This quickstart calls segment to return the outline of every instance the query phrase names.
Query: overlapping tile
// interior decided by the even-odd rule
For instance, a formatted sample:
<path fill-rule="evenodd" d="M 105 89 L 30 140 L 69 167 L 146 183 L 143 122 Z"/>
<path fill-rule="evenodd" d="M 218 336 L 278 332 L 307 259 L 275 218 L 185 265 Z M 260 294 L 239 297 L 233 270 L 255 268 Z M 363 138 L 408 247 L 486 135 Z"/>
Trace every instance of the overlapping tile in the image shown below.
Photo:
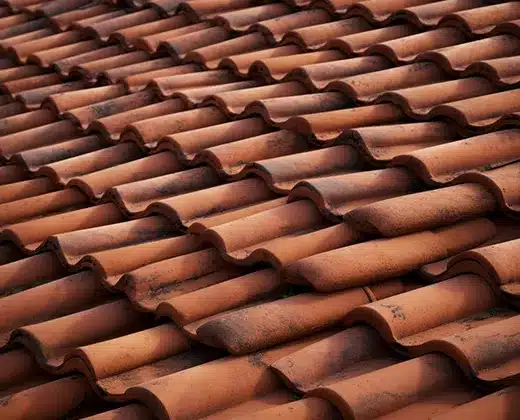
<path fill-rule="evenodd" d="M 395 238 L 373 240 L 345 247 L 308 257 L 293 263 L 285 267 L 285 275 L 288 281 L 298 284 L 310 284 L 319 291 L 328 292 L 356 286 L 363 286 L 387 278 L 403 275 L 426 264 L 442 259 L 479 245 L 493 237 L 495 233 L 495 225 L 486 218 L 480 218 L 454 224 L 448 227 L 406 235 Z M 403 248 L 408 251 L 403 254 Z M 427 243 L 428 247 L 422 247 Z"/>
<path fill-rule="evenodd" d="M 268 18 L 270 14 L 273 15 L 288 13 L 286 6 L 278 5 L 267 5 L 263 6 L 258 6 L 258 13 L 255 13 L 255 8 L 238 10 L 220 15 L 211 15 L 211 20 L 201 23 L 196 23 L 190 26 L 184 19 L 182 14 L 171 18 L 163 19 L 159 18 L 156 11 L 149 9 L 138 11 L 122 16 L 114 12 L 110 12 L 106 13 L 106 17 L 102 15 L 87 19 L 85 22 L 79 21 L 77 28 L 84 31 L 87 37 L 93 33 L 97 36 L 101 34 L 95 31 L 98 26 L 100 27 L 100 33 L 104 31 L 105 35 L 100 37 L 105 39 L 111 34 L 114 29 L 123 28 L 122 31 L 126 29 L 133 31 L 135 37 L 139 34 L 143 34 L 150 38 L 150 33 L 156 33 L 155 38 L 156 38 L 154 51 L 161 39 L 171 39 L 177 34 L 181 37 L 178 42 L 183 43 L 182 38 L 184 36 L 193 35 L 185 39 L 194 39 L 193 30 L 186 30 L 192 26 L 194 31 L 198 30 L 200 25 L 207 25 L 201 27 L 202 32 L 210 30 L 215 31 L 225 38 L 229 37 L 229 32 L 230 26 L 236 29 L 241 28 L 241 30 L 256 30 L 259 44 L 253 47 L 249 39 L 247 48 L 260 48 L 265 47 L 264 42 L 269 42 L 263 38 L 268 34 L 272 35 L 278 33 L 282 34 L 303 24 L 308 26 L 308 32 L 312 39 L 312 34 L 321 32 L 318 27 L 313 28 L 314 25 L 324 25 L 319 20 L 327 19 L 324 11 L 319 9 L 302 11 L 287 15 L 288 19 L 287 24 L 282 24 L 282 21 L 274 20 L 275 26 L 271 25 L 270 20 L 264 21 L 267 23 L 259 25 L 253 23 L 256 20 L 262 20 L 262 16 Z M 81 43 L 81 48 L 90 48 L 92 52 L 93 56 L 83 57 L 72 60 L 77 64 L 86 60 L 110 57 L 114 58 L 90 65 L 84 68 L 78 67 L 82 72 L 87 72 L 86 75 L 91 77 L 90 73 L 94 68 L 99 69 L 107 66 L 113 66 L 112 62 L 139 60 L 138 55 L 125 54 L 121 51 L 117 52 L 116 50 L 108 48 L 105 53 L 100 51 L 99 53 L 93 51 L 92 47 L 87 47 L 87 44 Z M 481 17 L 479 24 L 486 26 L 486 24 L 491 25 L 497 21 L 517 18 L 518 11 L 514 3 L 502 5 L 490 6 L 500 9 L 494 13 L 489 13 L 485 14 L 483 8 L 471 9 L 472 7 L 482 6 L 482 4 L 473 3 L 468 4 L 458 5 L 458 7 L 466 8 L 470 8 L 469 12 L 476 11 L 488 18 L 489 22 L 483 22 Z M 235 39 L 230 39 L 224 42 L 228 44 L 219 47 L 220 51 L 216 55 L 208 50 L 209 56 L 204 50 L 214 47 L 207 47 L 191 56 L 188 54 L 191 59 L 198 57 L 199 62 L 203 56 L 203 65 L 206 61 L 217 60 L 219 54 L 223 59 L 230 55 L 234 55 L 241 52 L 246 53 L 240 45 L 244 43 L 246 39 L 242 40 L 240 37 Z M 357 28 L 357 30 L 366 30 L 367 27 L 359 24 L 361 17 L 351 18 L 352 22 L 351 26 L 347 27 L 343 24 L 339 25 L 338 30 L 333 30 L 330 27 L 326 32 L 328 37 L 338 36 L 342 33 L 345 35 Z M 291 31 L 287 36 L 287 40 L 301 40 L 307 37 L 296 30 L 296 39 Z M 134 42 L 137 38 L 126 40 L 120 32 L 116 39 L 123 39 L 126 45 Z M 179 27 L 183 30 L 180 32 L 176 29 L 164 32 L 162 36 L 160 30 L 170 27 Z M 445 1 L 447 9 L 456 10 L 457 6 L 451 5 L 449 1 Z M 320 41 L 316 40 L 310 41 L 310 44 L 304 43 L 305 47 L 317 42 L 318 45 L 323 44 L 324 40 Z M 63 68 L 64 74 L 68 74 L 72 61 Z M 141 21 L 147 21 L 141 25 L 137 25 L 135 32 L 134 27 L 130 25 Z M 390 39 L 400 34 L 397 25 L 395 35 L 390 35 Z M 457 29 L 441 28 L 440 32 L 448 30 L 457 31 Z M 210 43 L 218 41 L 218 34 L 216 39 L 214 36 Z M 111 54 L 124 54 L 117 58 Z M 246 6 L 238 4 L 230 8 Z M 453 20 L 447 19 L 448 27 Z M 187 45 L 183 49 L 191 45 L 192 41 L 189 41 Z M 380 41 L 381 37 L 377 37 L 375 42 Z M 146 41 L 147 48 L 150 48 L 150 44 Z M 197 48 L 196 44 L 188 48 Z M 435 48 L 431 44 L 428 49 Z M 395 56 L 395 52 L 391 50 L 391 54 Z M 159 19 L 156 24 L 153 19 Z M 252 37 L 253 33 L 245 36 Z M 171 19 L 171 26 L 167 25 Z M 49 40 L 51 45 L 55 41 Z M 23 27 L 18 31 L 24 31 Z M 356 15 L 356 10 L 352 13 Z M 406 13 L 403 15 L 398 16 L 407 16 Z M 418 23 L 412 18 L 413 22 Z M 95 5 L 92 9 L 96 9 Z M 139 41 L 136 45 L 140 45 Z M 353 6 L 354 10 L 357 7 Z M 278 15 L 277 19 L 281 18 Z M 262 30 L 265 33 L 261 34 Z M 414 43 L 407 43 L 410 45 Z M 77 44 L 70 44 L 71 46 Z"/>
<path fill-rule="evenodd" d="M 1 61 L 2 98 L 0 193 L 2 308 L 9 315 L 2 326 L 2 357 L 38 362 L 45 371 L 69 375 L 76 370 L 86 376 L 58 378 L 36 370 L 8 377 L 1 392 L 12 395 L 3 407 L 11 418 L 36 416 L 35 406 L 50 417 L 62 416 L 95 393 L 128 406 L 93 404 L 92 412 L 78 411 L 76 416 L 142 418 L 272 418 L 290 414 L 294 418 L 372 418 L 377 415 L 452 416 L 489 404 L 507 404 L 514 387 L 486 395 L 518 381 L 516 292 L 516 270 L 508 262 L 518 238 L 515 221 L 506 222 L 498 213 L 518 213 L 518 154 L 515 150 L 518 120 L 518 4 L 510 1 L 492 5 L 478 0 L 427 2 L 292 2 L 260 5 L 249 1 L 131 2 L 132 11 L 114 3 L 14 1 L 0 11 L 1 43 L 14 60 Z M 368 408 L 358 401 L 391 383 L 384 378 L 404 376 L 417 373 L 419 389 L 403 382 L 396 385 L 410 396 L 406 399 L 382 398 Z M 44 390 L 65 388 L 70 379 L 74 384 L 59 407 L 40 406 Z M 223 377 L 239 372 L 245 381 L 240 389 L 223 380 L 208 388 L 207 375 Z M 348 274 L 326 261 L 353 254 Z M 200 390 L 193 398 L 177 398 L 176 389 L 190 384 Z M 299 401 L 284 385 L 309 395 Z M 380 252 L 384 265 L 371 259 Z M 465 377 L 480 383 L 478 391 Z"/>
<path fill-rule="evenodd" d="M 513 257 L 520 241 L 516 240 L 506 241 L 464 253 L 450 261 L 447 275 L 452 275 L 459 272 L 470 272 L 478 274 L 496 284 L 505 293 L 513 298 L 518 298 L 519 294 L 518 285 L 518 270 L 516 266 L 516 262 Z"/>

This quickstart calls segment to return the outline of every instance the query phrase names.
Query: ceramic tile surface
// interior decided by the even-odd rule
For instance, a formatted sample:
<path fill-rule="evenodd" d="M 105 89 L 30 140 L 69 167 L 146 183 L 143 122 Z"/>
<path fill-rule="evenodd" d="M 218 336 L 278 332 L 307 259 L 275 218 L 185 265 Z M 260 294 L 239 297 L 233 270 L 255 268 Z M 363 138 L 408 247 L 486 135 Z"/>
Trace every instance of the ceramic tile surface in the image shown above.
<path fill-rule="evenodd" d="M 3 0 L 0 4 L 0 396 L 1 419 L 291 419 L 520 419 L 520 223 L 520 2 L 475 0 L 288 0 L 276 2 L 248 0 Z"/>

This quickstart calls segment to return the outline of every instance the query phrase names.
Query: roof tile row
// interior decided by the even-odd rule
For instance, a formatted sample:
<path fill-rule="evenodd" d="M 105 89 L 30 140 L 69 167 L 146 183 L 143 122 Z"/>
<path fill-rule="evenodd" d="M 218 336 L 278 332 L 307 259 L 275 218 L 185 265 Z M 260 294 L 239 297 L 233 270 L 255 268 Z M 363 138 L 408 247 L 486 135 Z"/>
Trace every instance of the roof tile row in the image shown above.
<path fill-rule="evenodd" d="M 515 419 L 518 372 L 518 274 L 514 262 L 519 226 L 496 213 L 518 211 L 517 94 L 518 31 L 516 2 L 488 6 L 482 1 L 397 2 L 254 4 L 248 1 L 158 1 L 132 13 L 117 6 L 58 1 L 10 1 L 9 8 L 23 13 L 2 19 L 10 51 L 29 63 L 17 67 L 8 59 L 1 60 L 2 101 L 0 189 L 0 264 L 1 359 L 11 368 L 0 373 L 2 400 L 0 417 L 27 418 L 94 415 L 90 418 L 276 418 L 282 414 L 294 418 L 450 417 L 472 413 Z M 152 42 L 161 52 L 168 43 L 173 56 L 150 55 L 137 49 Z M 57 403 L 45 402 L 49 391 L 61 395 Z M 113 403 L 100 403 L 92 391 Z"/>

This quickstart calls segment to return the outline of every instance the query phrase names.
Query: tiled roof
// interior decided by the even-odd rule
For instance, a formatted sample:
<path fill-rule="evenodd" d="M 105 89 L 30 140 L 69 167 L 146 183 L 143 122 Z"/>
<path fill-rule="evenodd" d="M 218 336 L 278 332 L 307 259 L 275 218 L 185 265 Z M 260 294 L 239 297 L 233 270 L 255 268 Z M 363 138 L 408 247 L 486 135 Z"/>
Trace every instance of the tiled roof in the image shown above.
<path fill-rule="evenodd" d="M 0 419 L 282 419 L 520 419 L 520 108 L 520 2 L 480 0 L 291 0 L 272 2 L 249 0 L 2 0 L 0 14 Z"/>

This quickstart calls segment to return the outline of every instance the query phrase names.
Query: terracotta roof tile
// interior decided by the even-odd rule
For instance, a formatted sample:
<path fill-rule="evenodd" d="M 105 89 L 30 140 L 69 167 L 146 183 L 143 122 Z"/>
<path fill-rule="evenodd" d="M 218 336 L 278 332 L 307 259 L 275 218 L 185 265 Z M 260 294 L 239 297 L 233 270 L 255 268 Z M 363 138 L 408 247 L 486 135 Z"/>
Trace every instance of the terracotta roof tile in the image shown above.
<path fill-rule="evenodd" d="M 427 181 L 437 183 L 450 182 L 465 174 L 490 171 L 492 175 L 495 168 L 506 167 L 512 162 L 518 159 L 515 148 L 516 144 L 515 140 L 518 134 L 518 130 L 504 130 L 487 134 L 414 151 L 396 158 L 394 162 L 409 165 Z M 452 167 L 444 166 L 438 157 L 441 152 L 461 156 L 457 161 L 451 162 Z M 465 145 L 470 145 L 472 152 L 461 154 L 462 150 L 466 150 Z M 485 162 L 481 157 L 484 153 L 486 157 Z"/>
<path fill-rule="evenodd" d="M 119 417 L 131 420 L 153 420 L 153 416 L 149 410 L 144 406 L 140 404 L 130 404 L 125 406 L 94 415 L 93 416 L 85 417 L 85 419 L 94 420 L 106 420 Z"/>
<path fill-rule="evenodd" d="M 291 416 L 295 419 L 303 419 L 309 416 L 318 420 L 326 420 L 324 419 L 338 420 L 342 418 L 341 414 L 333 405 L 322 399 L 309 397 L 304 399 L 269 408 L 243 416 L 236 417 L 234 418 L 244 420 L 245 418 L 258 419 L 274 419 L 285 416 Z"/>
<path fill-rule="evenodd" d="M 76 62 L 69 71 L 72 74 L 77 73 L 88 80 L 94 81 L 101 73 L 115 68 L 122 67 L 134 64 L 138 64 L 147 61 L 150 57 L 146 52 L 140 51 L 136 51 L 125 53 L 119 53 L 119 50 L 117 54 L 112 54 L 102 57 L 97 57 L 93 60 L 89 59 L 88 61 L 81 63 Z"/>
<path fill-rule="evenodd" d="M 430 354 L 372 372 L 311 391 L 308 395 L 324 398 L 336 406 L 342 413 L 345 419 L 352 415 L 364 418 L 374 418 L 381 415 L 390 414 L 401 416 L 416 416 L 427 417 L 442 411 L 470 401 L 480 395 L 463 380 L 460 370 L 449 358 L 436 354 Z M 387 391 L 387 389 L 399 390 L 398 394 Z M 389 381 L 385 375 L 389 375 L 394 379 Z M 366 404 L 366 398 L 370 398 L 371 404 Z M 386 394 L 386 398 L 379 397 Z M 397 374 L 401 380 L 397 380 Z"/>
<path fill-rule="evenodd" d="M 194 144 L 190 144 L 188 136 L 172 136 L 159 146 L 172 149 L 180 155 L 181 160 L 185 159 L 188 164 L 203 162 L 212 166 L 219 172 L 231 177 L 241 177 L 251 172 L 263 176 L 266 182 L 271 182 L 271 187 L 274 188 L 270 173 L 250 171 L 251 163 L 263 159 L 269 159 L 306 151 L 308 147 L 307 143 L 303 141 L 301 137 L 293 133 L 283 130 L 261 134 L 256 136 L 240 139 L 245 134 L 254 134 L 268 131 L 268 127 L 259 119 L 252 118 L 232 123 L 228 123 L 230 127 L 237 128 L 236 133 L 232 133 L 232 138 L 226 132 L 226 136 L 207 138 L 209 144 L 212 140 L 216 145 L 204 148 L 204 143 L 198 141 Z M 249 133 L 243 133 L 244 129 L 248 129 Z M 222 129 L 227 124 L 222 124 Z M 214 126 L 216 132 L 218 126 Z"/>
<path fill-rule="evenodd" d="M 37 178 L 35 179 L 27 180 L 0 186 L 0 203 L 3 203 L 46 193 L 55 190 L 55 185 L 49 178 Z"/>
<path fill-rule="evenodd" d="M 472 331 L 467 331 L 458 337 L 451 337 L 431 341 L 426 348 L 431 349 L 438 349 L 450 355 L 458 362 L 460 366 L 470 371 L 473 376 L 485 381 L 506 381 L 513 380 L 518 377 L 518 360 L 513 349 L 518 346 L 518 342 L 510 338 L 515 336 L 519 319 L 515 312 L 515 316 L 501 320 L 491 325 L 484 325 Z M 455 353 L 460 356 L 456 358 Z"/>
<path fill-rule="evenodd" d="M 449 22 L 453 20 L 459 25 L 477 33 L 484 33 L 492 31 L 496 25 L 500 26 L 500 23 L 517 20 L 520 13 L 520 10 L 516 2 L 503 2 L 505 3 L 500 3 L 472 9 L 457 12 L 444 16 L 440 23 L 441 24 L 449 24 Z"/>
<path fill-rule="evenodd" d="M 146 72 L 125 77 L 124 80 L 125 85 L 130 93 L 144 89 L 148 84 L 160 79 L 171 76 L 194 73 L 200 70 L 199 66 L 195 64 L 186 64 L 174 67 L 170 67 L 163 69 Z"/>
<path fill-rule="evenodd" d="M 143 395 L 149 395 L 152 399 L 153 409 L 158 415 L 176 416 L 184 418 L 207 415 L 241 404 L 252 399 L 278 390 L 280 386 L 279 378 L 267 368 L 269 363 L 317 339 L 313 338 L 275 348 L 271 350 L 246 356 L 236 357 L 231 356 L 211 362 L 193 369 L 166 376 L 157 381 L 129 389 L 128 394 L 138 398 Z M 179 393 L 169 394 L 160 391 L 167 389 L 171 382 L 197 385 L 206 380 L 208 376 L 225 378 L 225 375 L 232 375 L 238 381 L 219 381 L 218 385 L 210 390 L 213 396 L 209 399 L 193 394 L 193 398 L 179 402 Z"/>
<path fill-rule="evenodd" d="M 392 237 L 419 231 L 438 226 L 451 224 L 463 219 L 479 216 L 493 212 L 497 207 L 497 201 L 491 192 L 479 184 L 466 183 L 458 185 L 379 201 L 356 208 L 345 215 L 346 220 L 354 225 L 358 229 L 365 232 L 375 233 L 387 237 Z"/>
<path fill-rule="evenodd" d="M 20 166 L 14 165 L 6 165 L 1 167 L 0 168 L 0 184 L 2 185 L 22 181 L 26 179 L 25 172 Z"/>
<path fill-rule="evenodd" d="M 67 76 L 70 68 L 67 64 L 67 59 L 78 56 L 83 59 L 83 55 L 90 57 L 95 57 L 100 55 L 93 54 L 94 50 L 100 48 L 100 43 L 96 40 L 86 40 L 71 44 L 32 53 L 27 59 L 28 62 L 32 62 L 44 68 L 54 67 L 59 69 L 61 75 Z"/>
<path fill-rule="evenodd" d="M 6 133 L 0 140 L 0 152 L 4 157 L 8 158 L 16 153 L 47 145 L 50 141 L 51 144 L 57 141 L 73 138 L 76 131 L 76 126 L 69 121 L 61 120 L 45 125 L 14 133 Z M 28 118 L 33 117 L 35 122 L 43 120 L 46 116 L 47 110 L 37 110 L 22 115 Z"/>
<path fill-rule="evenodd" d="M 200 219 L 221 216 L 218 224 L 256 213 L 253 206 L 269 203 L 277 197 L 261 180 L 253 178 L 234 182 L 230 184 L 225 184 L 190 192 L 172 197 L 170 192 L 170 197 L 155 201 L 146 209 L 147 213 L 160 212 L 172 220 L 177 220 L 182 226 L 188 226 Z M 233 214 L 233 211 L 244 210 L 239 216 Z M 124 203 L 126 209 L 132 212 L 136 211 L 130 208 Z M 201 200 L 205 202 L 203 206 L 196 204 Z"/>
<path fill-rule="evenodd" d="M 0 356 L 5 367 L 2 373 L 1 381 L 2 387 L 2 391 L 0 394 L 0 398 L 8 397 L 10 394 L 15 393 L 52 381 L 52 376 L 47 374 L 39 367 L 34 358 L 26 349 L 17 349 L 5 352 Z"/>
<path fill-rule="evenodd" d="M 47 174 L 52 177 L 58 182 L 62 184 L 67 184 L 70 179 L 125 163 L 137 159 L 143 155 L 140 150 L 134 143 L 122 143 L 120 144 L 98 150 L 78 156 L 52 163 L 38 168 L 38 172 Z"/>
<path fill-rule="evenodd" d="M 110 90 L 100 88 L 96 88 L 92 95 L 73 97 L 69 103 L 68 97 L 64 98 L 66 100 L 65 105 L 60 105 L 59 111 L 64 113 L 64 117 L 69 118 L 78 123 L 85 131 L 93 121 L 134 109 L 148 106 L 156 102 L 156 95 L 152 92 L 148 90 L 128 95 L 120 95 L 120 90 L 118 89 L 115 94 Z M 97 89 L 103 89 L 98 92 Z M 95 94 L 99 92 L 99 96 Z"/>
<path fill-rule="evenodd" d="M 439 283 L 417 289 L 410 292 L 353 310 L 347 319 L 351 322 L 355 319 L 361 319 L 375 326 L 386 341 L 393 341 L 415 352 L 420 352 L 421 346 L 435 338 L 460 334 L 467 330 L 498 321 L 515 315 L 515 313 L 498 307 L 500 301 L 486 282 L 480 277 L 473 275 L 462 275 Z M 426 300 L 438 302 L 433 305 L 425 305 Z M 457 304 L 452 304 L 449 299 L 461 299 Z M 452 293 L 451 290 L 464 290 L 463 293 Z"/>
<path fill-rule="evenodd" d="M 446 15 L 452 13 L 469 10 L 475 8 L 484 7 L 487 5 L 485 1 L 477 0 L 460 1 L 454 0 L 446 0 L 444 1 L 413 5 L 410 6 L 406 3 L 406 7 L 394 13 L 397 16 L 405 16 L 413 21 L 414 23 L 427 26 L 432 26 L 438 24 L 441 19 Z"/>
<path fill-rule="evenodd" d="M 108 69 L 103 67 L 103 63 L 109 66 L 111 62 L 102 61 L 106 59 L 108 60 L 115 57 L 115 60 L 120 60 L 120 63 L 116 62 L 115 67 L 119 64 L 128 64 L 124 62 L 124 56 L 122 61 L 118 56 L 123 56 L 124 52 L 123 48 L 121 46 L 117 45 L 102 47 L 96 42 L 86 41 L 87 44 L 81 43 L 80 47 L 81 51 L 78 55 L 77 50 L 78 44 L 74 44 L 71 48 L 66 50 L 66 57 L 59 57 L 55 62 L 53 56 L 53 65 L 59 72 L 63 76 L 69 76 L 73 69 L 77 68 L 80 75 L 81 73 L 81 68 L 76 67 L 84 63 L 88 63 L 93 62 L 100 65 L 101 71 Z M 95 73 L 93 77 L 98 76 Z M 86 44 L 86 52 L 84 49 Z"/>
<path fill-rule="evenodd" d="M 16 418 L 22 415 L 28 418 L 34 418 L 38 416 L 59 417 L 64 415 L 71 411 L 91 397 L 92 391 L 86 379 L 80 376 L 70 376 L 64 378 L 38 385 L 6 397 L 5 404 L 2 404 L 1 414 L 7 417 Z M 48 397 L 49 394 L 62 396 L 59 400 L 50 401 Z"/>
<path fill-rule="evenodd" d="M 114 84 L 122 81 L 126 78 L 135 74 L 139 75 L 143 73 L 153 72 L 171 67 L 174 65 L 174 60 L 169 57 L 159 58 L 155 60 L 146 61 L 121 67 L 110 69 L 101 74 L 100 79 L 107 79 L 110 83 Z"/>
<path fill-rule="evenodd" d="M 14 67 L 12 66 L 4 68 L 0 71 L 0 79 L 3 83 L 7 82 L 11 80 L 16 80 L 30 77 L 43 74 L 43 71 L 36 66 L 32 65 L 26 65 L 28 66 Z"/>
<path fill-rule="evenodd" d="M 86 29 L 86 33 L 93 33 L 103 41 L 107 41 L 112 33 L 118 31 L 131 27 L 138 26 L 145 23 L 149 23 L 160 19 L 160 15 L 154 9 L 146 9 L 127 14 L 111 19 L 98 21 L 93 23 L 91 22 L 80 21 L 76 24 L 82 29 Z"/>
<path fill-rule="evenodd" d="M 24 90 L 16 94 L 15 97 L 18 101 L 22 102 L 27 109 L 35 109 L 41 106 L 44 100 L 50 95 L 80 90 L 86 87 L 86 83 L 83 81 L 77 81 L 75 82 L 61 83 L 53 85 L 40 87 L 34 89 Z"/>
<path fill-rule="evenodd" d="M 396 363 L 402 358 L 392 352 L 376 331 L 365 326 L 355 326 L 339 332 L 278 360 L 272 364 L 272 368 L 281 375 L 287 385 L 302 393 L 313 389 L 342 379 L 346 379 L 381 369 Z"/>
<path fill-rule="evenodd" d="M 144 39 L 144 38 L 188 26 L 190 22 L 189 16 L 183 14 L 182 14 L 168 18 L 153 20 L 153 21 L 131 26 L 114 31 L 110 35 L 111 38 L 123 43 L 128 47 L 133 45 L 139 39 Z"/>
<path fill-rule="evenodd" d="M 6 264 L 2 266 L 3 277 L 2 280 L 2 292 L 6 291 L 13 287 L 27 285 L 29 285 L 39 280 L 50 280 L 57 277 L 63 270 L 56 258 L 53 254 L 47 252 L 33 256 Z M 21 277 L 19 273 L 19 269 L 25 271 Z"/>
<path fill-rule="evenodd" d="M 462 270 L 469 270 L 474 273 L 478 274 L 499 286 L 501 290 L 510 295 L 516 297 L 520 295 L 520 291 L 518 287 L 518 269 L 516 263 L 512 257 L 519 245 L 520 241 L 516 239 L 510 241 L 506 241 L 464 253 L 449 262 L 449 273 L 456 273 Z"/>
<path fill-rule="evenodd" d="M 419 184 L 413 174 L 403 168 L 388 168 L 384 169 L 347 173 L 339 175 L 314 179 L 301 182 L 295 185 L 290 194 L 291 198 L 310 198 L 324 213 L 339 217 L 351 210 L 377 201 L 412 193 L 418 190 Z"/>
<path fill-rule="evenodd" d="M 92 2 L 89 0 L 74 0 L 70 1 L 62 0 L 57 1 L 41 3 L 37 1 L 35 5 L 36 9 L 31 11 L 35 14 L 41 14 L 49 17 L 71 11 L 75 9 L 80 9 L 88 6 Z"/>
<path fill-rule="evenodd" d="M 140 308 L 147 311 L 155 311 L 162 302 L 195 291 L 238 277 L 244 273 L 244 271 L 225 263 L 213 249 L 207 249 L 183 255 L 146 265 L 124 275 L 121 279 L 124 289 L 130 300 Z M 177 271 L 173 277 L 169 273 L 173 270 Z M 186 264 L 192 265 L 183 269 Z"/>
<path fill-rule="evenodd" d="M 91 253 L 89 256 L 81 261 L 81 265 L 91 267 L 96 271 L 106 284 L 112 287 L 125 288 L 124 282 L 118 283 L 121 278 L 125 273 L 129 273 L 146 266 L 150 266 L 157 262 L 174 258 L 179 256 L 196 252 L 203 248 L 198 238 L 191 235 L 184 235 L 182 236 L 173 236 L 162 238 L 145 242 L 132 244 L 120 247 L 115 247 Z M 118 258 L 120 255 L 133 255 L 134 258 L 130 260 Z M 126 290 L 128 293 L 132 292 L 131 288 Z M 150 288 L 155 286 L 151 283 Z"/>
<path fill-rule="evenodd" d="M 125 246 L 146 241 L 163 238 L 169 236 L 174 228 L 168 222 L 165 218 L 158 216 L 153 216 L 145 218 L 86 229 L 71 232 L 61 233 L 49 239 L 49 246 L 57 252 L 59 257 L 68 265 L 75 265 L 86 255 L 92 253 Z M 94 237 L 88 242 L 84 241 L 88 237 Z"/>
<path fill-rule="evenodd" d="M 9 317 L 2 326 L 2 333 L 3 339 L 14 329 L 28 324 L 41 322 L 83 310 L 104 302 L 110 298 L 110 294 L 104 289 L 96 277 L 91 272 L 85 271 L 62 278 L 32 289 L 25 290 L 15 295 L 11 295 L 4 298 L 2 308 Z M 37 299 L 41 304 L 32 306 L 29 310 L 23 303 L 24 299 Z"/>
<path fill-rule="evenodd" d="M 333 226 L 324 219 L 312 203 L 303 200 L 284 205 L 234 221 L 222 224 L 203 232 L 202 237 L 211 242 L 223 252 L 227 258 L 234 262 L 251 264 L 260 261 L 269 262 L 273 265 L 279 267 L 304 257 L 351 244 L 359 241 L 361 235 L 348 225 L 337 225 Z M 290 216 L 298 213 L 299 219 L 295 220 Z M 270 227 L 259 231 L 263 225 Z"/>
<path fill-rule="evenodd" d="M 267 299 L 282 287 L 279 277 L 273 269 L 265 269 L 226 280 L 194 291 L 169 298 L 165 297 L 157 308 L 157 313 L 162 316 L 168 316 L 178 325 L 182 326 L 207 317 L 263 299 Z"/>
<path fill-rule="evenodd" d="M 452 255 L 480 244 L 491 238 L 495 233 L 495 226 L 487 219 L 481 218 L 452 225 L 446 228 L 440 228 L 433 231 L 424 231 L 417 233 L 389 239 L 378 239 L 315 255 L 290 264 L 285 268 L 284 275 L 289 282 L 299 284 L 309 284 L 318 290 L 326 292 L 357 286 L 366 285 L 375 281 L 404 274 L 423 265 Z M 418 243 L 424 244 L 428 243 L 428 247 L 417 246 Z M 370 264 L 366 264 L 369 257 L 373 260 Z M 409 251 L 403 254 L 404 246 Z"/>
<path fill-rule="evenodd" d="M 464 416 L 481 415 L 485 416 L 489 415 L 494 416 L 498 419 L 502 419 L 506 420 L 512 418 L 514 415 L 516 403 L 515 399 L 519 392 L 518 387 L 515 386 L 509 387 L 455 408 L 450 411 L 434 417 L 437 420 L 455 418 L 460 415 Z"/>
<path fill-rule="evenodd" d="M 4 237 L 9 239 L 28 251 L 35 251 L 49 236 L 61 233 L 85 229 L 112 223 L 122 222 L 123 218 L 121 213 L 113 203 L 108 203 L 100 206 L 82 208 L 77 210 L 71 209 L 62 213 L 52 215 L 35 220 L 28 220 L 12 224 L 4 228 L 2 233 Z M 37 223 L 38 229 L 33 228 Z"/>
<path fill-rule="evenodd" d="M 265 303 L 213 317 L 206 322 L 200 324 L 196 330 L 197 338 L 203 342 L 216 347 L 222 347 L 234 354 L 240 354 L 249 353 L 265 346 L 270 346 L 291 340 L 323 329 L 333 325 L 343 318 L 352 308 L 368 302 L 372 300 L 371 295 L 376 299 L 405 291 L 407 286 L 399 281 L 395 281 L 388 284 L 382 284 L 371 287 L 369 294 L 362 288 L 353 288 L 345 291 L 324 295 L 317 293 L 305 293 L 272 302 Z M 309 306 L 313 306 L 313 311 L 306 311 Z"/>
<path fill-rule="evenodd" d="M 516 223 L 514 223 L 514 218 L 499 218 L 501 217 L 495 219 L 495 225 L 497 230 L 496 235 L 476 248 L 478 248 L 509 241 L 520 237 L 520 232 Z M 424 266 L 419 270 L 419 274 L 425 279 L 430 282 L 434 279 L 439 280 L 449 278 L 447 274 L 448 263 L 454 258 L 450 257 Z"/>
<path fill-rule="evenodd" d="M 48 24 L 47 20 L 43 18 L 33 20 L 23 19 L 19 19 L 22 21 L 20 23 L 16 21 L 12 16 L 8 18 L 3 18 L 3 22 L 0 22 L 2 29 L 0 32 L 0 39 L 4 40 L 7 39 L 40 30 L 44 29 Z"/>
<path fill-rule="evenodd" d="M 101 15 L 110 11 L 111 9 L 108 5 L 104 4 L 88 3 L 85 7 L 81 7 L 77 8 L 75 7 L 71 10 L 66 11 L 62 10 L 58 13 L 51 17 L 50 16 L 50 21 L 55 25 L 62 31 L 69 29 L 71 25 L 77 21 L 80 21 L 89 18 Z M 55 5 L 55 2 L 51 3 Z M 67 4 L 71 4 L 69 1 Z"/>
<path fill-rule="evenodd" d="M 249 0 L 62 1 L 7 0 L 0 9 L 0 280 L 0 361 L 10 368 L 0 373 L 0 417 L 143 418 L 304 418 L 446 417 L 489 412 L 508 420 L 519 377 L 517 331 L 520 291 L 514 257 L 520 231 L 514 217 L 519 210 L 518 157 L 515 147 L 520 110 L 518 99 L 519 2 L 491 3 L 479 0 L 303 1 L 260 3 Z M 49 404 L 48 391 L 60 396 Z"/>

